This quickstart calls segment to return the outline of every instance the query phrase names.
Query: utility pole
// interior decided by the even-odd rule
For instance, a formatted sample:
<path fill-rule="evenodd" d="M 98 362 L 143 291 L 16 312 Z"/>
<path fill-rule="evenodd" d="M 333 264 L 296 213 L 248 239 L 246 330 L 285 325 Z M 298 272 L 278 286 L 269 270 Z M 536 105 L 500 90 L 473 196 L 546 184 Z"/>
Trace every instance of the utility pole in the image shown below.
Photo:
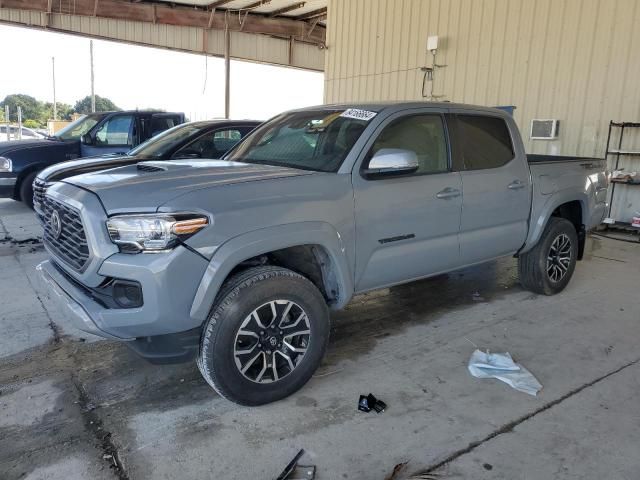
<path fill-rule="evenodd" d="M 224 51 L 225 71 L 225 118 L 229 120 L 230 114 L 230 33 L 227 24 L 225 27 L 225 47 Z"/>
<path fill-rule="evenodd" d="M 56 97 L 55 76 L 55 57 L 52 57 L 52 71 L 53 93 L 53 120 L 55 121 L 57 118 L 57 106 Z"/>
<path fill-rule="evenodd" d="M 7 141 L 11 141 L 10 130 L 10 117 L 9 119 L 10 113 L 10 109 L 9 105 L 5 105 L 5 117 L 6 127 Z"/>
<path fill-rule="evenodd" d="M 18 140 L 22 140 L 22 110 L 21 106 L 17 106 L 18 125 L 17 130 L 17 138 Z"/>
<path fill-rule="evenodd" d="M 93 42 L 94 41 L 90 40 L 90 55 L 91 77 L 91 112 L 94 113 L 95 111 L 95 102 L 94 81 L 94 72 L 93 49 Z"/>

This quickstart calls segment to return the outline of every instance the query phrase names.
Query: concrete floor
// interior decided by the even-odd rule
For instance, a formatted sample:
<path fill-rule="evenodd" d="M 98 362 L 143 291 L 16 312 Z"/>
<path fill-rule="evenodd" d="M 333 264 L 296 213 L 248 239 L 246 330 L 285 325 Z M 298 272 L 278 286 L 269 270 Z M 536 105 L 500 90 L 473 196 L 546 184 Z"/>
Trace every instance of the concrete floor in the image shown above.
<path fill-rule="evenodd" d="M 274 479 L 300 447 L 308 451 L 300 463 L 317 465 L 317 479 L 387 479 L 396 465 L 408 462 L 394 478 L 402 480 L 426 471 L 440 478 L 489 479 L 638 479 L 640 469 L 640 289 L 640 246 L 593 237 L 569 287 L 559 296 L 541 297 L 520 289 L 513 258 L 444 276 L 357 297 L 345 311 L 334 314 L 331 347 L 321 368 L 307 386 L 285 401 L 258 408 L 243 408 L 225 401 L 210 390 L 192 364 L 157 368 L 137 358 L 122 345 L 84 336 L 68 325 L 64 313 L 51 308 L 47 290 L 39 283 L 33 267 L 46 256 L 37 238 L 40 232 L 30 212 L 16 202 L 0 201 L 0 479 Z M 509 352 L 535 374 L 545 388 L 536 398 L 520 393 L 497 381 L 476 379 L 467 374 L 466 363 L 474 347 Z M 372 392 L 389 405 L 387 412 L 364 414 L 356 410 L 357 396 Z"/>

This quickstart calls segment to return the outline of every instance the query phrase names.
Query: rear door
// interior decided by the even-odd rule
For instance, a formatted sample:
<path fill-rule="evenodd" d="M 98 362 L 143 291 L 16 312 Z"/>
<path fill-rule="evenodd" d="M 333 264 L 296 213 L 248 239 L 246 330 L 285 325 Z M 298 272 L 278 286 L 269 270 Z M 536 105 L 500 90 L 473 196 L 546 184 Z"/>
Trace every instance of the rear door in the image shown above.
<path fill-rule="evenodd" d="M 523 245 L 527 235 L 531 201 L 531 187 L 530 172 L 521 143 L 514 141 L 504 116 L 459 111 L 452 118 L 455 124 L 452 128 L 455 155 L 461 171 L 463 195 L 460 231 L 460 244 L 461 264 L 465 265 L 479 262 L 514 253 Z"/>
<path fill-rule="evenodd" d="M 356 291 L 363 291 L 407 281 L 454 268 L 459 264 L 458 232 L 462 205 L 460 173 L 452 171 L 444 116 L 436 110 L 418 108 L 410 114 L 404 112 L 392 116 L 377 129 L 364 150 L 363 157 L 352 173 L 355 200 L 356 246 Z M 416 153 L 420 166 L 414 174 L 371 179 L 362 175 L 373 155 L 382 148 L 410 150 Z"/>
<path fill-rule="evenodd" d="M 184 118 L 182 114 L 174 113 L 152 113 L 151 119 L 150 138 L 168 129 L 178 125 L 184 123 Z"/>

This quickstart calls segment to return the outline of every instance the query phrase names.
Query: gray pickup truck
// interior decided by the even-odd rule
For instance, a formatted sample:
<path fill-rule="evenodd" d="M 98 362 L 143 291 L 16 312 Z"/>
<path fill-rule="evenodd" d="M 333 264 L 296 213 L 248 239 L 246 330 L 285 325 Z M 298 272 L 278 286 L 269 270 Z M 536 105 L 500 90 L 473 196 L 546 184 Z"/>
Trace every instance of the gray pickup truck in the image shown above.
<path fill-rule="evenodd" d="M 44 245 L 52 257 L 38 267 L 81 330 L 125 342 L 142 356 L 157 363 L 195 359 L 205 379 L 220 395 L 243 405 L 259 405 L 286 397 L 306 384 L 320 363 L 329 341 L 329 310 L 343 308 L 355 294 L 424 278 L 504 256 L 517 256 L 522 286 L 548 296 L 565 288 L 584 249 L 585 233 L 604 218 L 607 182 L 602 159 L 527 157 L 514 119 L 496 109 L 446 103 L 395 103 L 321 106 L 283 113 L 258 128 L 220 160 L 151 161 L 65 179 L 49 188 L 43 201 Z"/>

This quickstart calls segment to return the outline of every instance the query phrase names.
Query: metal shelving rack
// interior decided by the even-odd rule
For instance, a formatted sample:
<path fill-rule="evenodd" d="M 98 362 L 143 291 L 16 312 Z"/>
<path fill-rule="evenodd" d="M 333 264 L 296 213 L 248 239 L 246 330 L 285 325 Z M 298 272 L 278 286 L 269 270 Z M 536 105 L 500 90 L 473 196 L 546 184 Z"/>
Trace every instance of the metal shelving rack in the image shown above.
<path fill-rule="evenodd" d="M 640 128 L 640 123 L 634 122 L 618 122 L 610 121 L 605 154 L 605 161 L 608 161 L 609 155 L 615 155 L 615 165 L 613 170 L 619 170 L 620 158 L 623 156 L 636 157 L 640 158 L 640 150 L 626 150 L 622 149 L 625 130 L 633 128 Z M 618 181 L 612 180 L 611 193 L 607 218 L 604 221 L 605 224 L 612 225 L 618 223 L 615 219 L 611 217 L 613 205 L 616 197 L 615 196 L 616 185 L 640 185 L 640 181 Z M 620 128 L 617 148 L 610 150 L 612 134 L 614 128 Z M 637 206 L 640 210 L 640 205 Z"/>

